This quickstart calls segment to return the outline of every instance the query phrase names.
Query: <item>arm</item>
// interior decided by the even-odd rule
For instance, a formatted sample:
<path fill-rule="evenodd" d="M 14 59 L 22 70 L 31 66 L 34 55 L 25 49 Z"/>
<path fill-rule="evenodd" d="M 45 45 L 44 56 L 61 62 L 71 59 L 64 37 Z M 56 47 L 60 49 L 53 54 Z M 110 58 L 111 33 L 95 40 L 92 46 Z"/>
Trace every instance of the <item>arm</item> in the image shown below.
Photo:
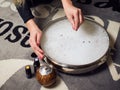
<path fill-rule="evenodd" d="M 30 33 L 30 36 L 29 41 L 30 45 L 36 54 L 39 58 L 43 58 L 43 52 L 39 47 L 40 43 L 40 39 L 42 35 L 42 31 L 40 30 L 36 24 L 33 19 L 34 17 L 31 12 L 30 7 L 31 2 L 25 2 L 24 4 L 20 6 L 16 6 L 18 11 L 18 12 L 22 18 L 28 29 Z"/>
<path fill-rule="evenodd" d="M 38 58 L 42 59 L 44 56 L 44 55 L 43 51 L 39 48 L 41 36 L 42 36 L 42 32 L 36 24 L 33 19 L 29 19 L 26 23 L 26 25 L 30 33 L 30 35 L 29 42 L 32 48 L 38 57 Z"/>
<path fill-rule="evenodd" d="M 72 1 L 70 0 L 62 0 L 63 7 L 66 15 L 68 19 L 72 25 L 72 28 L 75 30 L 77 30 L 79 27 L 83 22 L 83 17 L 81 9 L 78 8 L 73 6 Z"/>

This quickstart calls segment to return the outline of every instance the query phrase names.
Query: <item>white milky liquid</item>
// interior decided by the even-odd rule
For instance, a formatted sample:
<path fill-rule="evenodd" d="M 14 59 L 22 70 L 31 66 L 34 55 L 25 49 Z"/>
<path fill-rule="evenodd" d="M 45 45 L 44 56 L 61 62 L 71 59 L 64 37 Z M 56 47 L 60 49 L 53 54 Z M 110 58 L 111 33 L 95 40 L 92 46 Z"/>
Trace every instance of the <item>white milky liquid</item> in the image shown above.
<path fill-rule="evenodd" d="M 66 64 L 75 65 L 83 65 L 91 63 L 96 61 L 102 57 L 106 52 L 108 50 L 109 44 L 109 39 L 108 35 L 104 29 L 102 27 L 95 23 L 88 20 L 85 20 L 83 24 L 79 27 L 78 31 L 73 30 L 71 25 L 68 21 L 68 20 L 65 19 L 57 22 L 56 22 L 48 27 L 43 33 L 42 39 L 41 42 L 41 46 L 45 53 L 50 57 L 58 62 Z"/>

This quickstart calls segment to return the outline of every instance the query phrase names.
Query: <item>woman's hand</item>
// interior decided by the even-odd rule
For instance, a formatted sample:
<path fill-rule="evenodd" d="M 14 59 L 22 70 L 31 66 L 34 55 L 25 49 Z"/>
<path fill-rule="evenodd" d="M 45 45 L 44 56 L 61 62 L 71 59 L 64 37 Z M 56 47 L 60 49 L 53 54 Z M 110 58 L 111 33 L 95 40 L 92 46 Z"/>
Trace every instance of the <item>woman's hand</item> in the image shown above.
<path fill-rule="evenodd" d="M 30 19 L 29 22 L 28 20 L 26 24 L 30 33 L 30 35 L 29 42 L 31 47 L 34 51 L 38 57 L 38 58 L 42 59 L 44 55 L 44 53 L 39 47 L 42 34 L 42 32 L 35 23 L 33 19 Z"/>
<path fill-rule="evenodd" d="M 73 6 L 71 0 L 62 0 L 63 5 L 65 13 L 68 19 L 72 25 L 72 28 L 75 30 L 77 30 L 79 27 L 83 22 L 84 21 L 83 16 L 81 9 L 78 8 Z"/>

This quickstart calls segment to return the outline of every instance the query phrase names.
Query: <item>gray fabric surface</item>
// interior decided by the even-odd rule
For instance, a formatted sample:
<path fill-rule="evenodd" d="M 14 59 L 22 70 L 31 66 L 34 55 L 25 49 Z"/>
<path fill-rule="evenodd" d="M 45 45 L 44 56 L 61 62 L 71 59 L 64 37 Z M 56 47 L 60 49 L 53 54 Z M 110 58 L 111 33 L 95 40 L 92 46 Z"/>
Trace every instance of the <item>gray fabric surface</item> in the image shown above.
<path fill-rule="evenodd" d="M 91 19 L 95 19 L 93 18 L 96 17 L 103 21 L 103 27 L 107 30 L 109 27 L 113 29 L 113 32 L 117 28 L 119 32 L 118 32 L 114 46 L 114 48 L 112 48 L 111 53 L 113 53 L 112 58 L 117 74 L 119 78 L 116 80 L 114 80 L 114 76 L 110 73 L 110 71 L 108 63 L 103 64 L 103 65 L 96 69 L 88 73 L 77 75 L 71 75 L 59 72 L 58 71 L 58 76 L 61 77 L 67 86 L 69 90 L 120 90 L 120 14 L 119 10 L 114 10 L 112 5 L 109 2 L 109 0 L 94 0 L 87 2 L 87 0 L 78 0 L 74 0 L 76 6 L 82 8 L 83 13 L 88 16 L 90 17 L 95 16 Z M 29 32 L 28 32 L 26 27 L 22 20 L 16 11 L 14 11 L 14 8 L 12 4 L 11 0 L 4 0 L 0 1 L 0 59 L 1 61 L 9 59 L 27 59 L 31 61 L 33 61 L 34 56 L 33 52 L 29 45 L 28 41 L 29 37 Z M 36 81 L 35 76 L 31 79 L 27 79 L 25 76 L 24 67 L 22 67 L 9 78 L 0 88 L 0 90 L 40 90 L 41 85 Z M 49 5 L 46 5 L 42 7 L 47 11 L 48 15 L 38 18 L 38 17 L 35 19 L 38 24 L 43 29 L 46 25 L 59 10 L 60 9 L 62 9 L 61 4 L 56 0 L 54 2 Z M 8 2 L 7 5 L 3 3 Z M 0 77 L 1 81 L 3 77 Z M 38 15 L 42 15 L 44 13 L 40 14 Z M 2 68 L 1 65 L 0 68 Z"/>

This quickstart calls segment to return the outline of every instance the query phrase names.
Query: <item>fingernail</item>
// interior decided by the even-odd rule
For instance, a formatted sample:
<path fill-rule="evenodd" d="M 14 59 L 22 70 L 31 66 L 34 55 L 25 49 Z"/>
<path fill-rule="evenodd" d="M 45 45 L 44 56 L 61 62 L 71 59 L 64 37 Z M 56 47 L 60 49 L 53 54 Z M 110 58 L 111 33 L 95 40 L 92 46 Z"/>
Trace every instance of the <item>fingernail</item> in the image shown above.
<path fill-rule="evenodd" d="M 76 31 L 75 27 L 72 27 L 74 31 L 75 29 Z"/>
<path fill-rule="evenodd" d="M 77 31 L 77 28 L 75 26 L 75 31 Z"/>
<path fill-rule="evenodd" d="M 41 57 L 41 61 L 44 57 L 44 55 L 41 55 L 40 59 Z"/>
<path fill-rule="evenodd" d="M 41 57 L 39 56 L 38 57 L 41 61 Z"/>

